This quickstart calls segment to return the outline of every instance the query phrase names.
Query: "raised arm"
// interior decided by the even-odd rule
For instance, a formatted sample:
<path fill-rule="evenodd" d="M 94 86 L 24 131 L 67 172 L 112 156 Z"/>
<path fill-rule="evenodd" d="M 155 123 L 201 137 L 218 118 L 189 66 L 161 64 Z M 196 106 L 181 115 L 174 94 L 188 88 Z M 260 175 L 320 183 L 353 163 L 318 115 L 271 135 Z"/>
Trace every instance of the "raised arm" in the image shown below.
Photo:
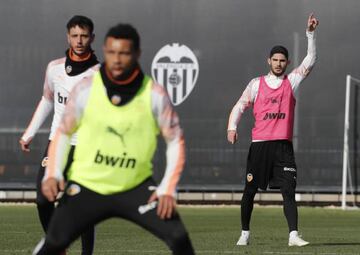
<path fill-rule="evenodd" d="M 302 63 L 289 74 L 289 79 L 292 85 L 293 91 L 295 92 L 302 81 L 308 76 L 312 69 L 315 64 L 317 56 L 316 53 L 316 36 L 315 31 L 319 23 L 319 21 L 315 18 L 313 14 L 310 14 L 309 18 L 308 19 L 306 33 L 308 43 L 307 54 L 305 58 L 303 59 Z"/>

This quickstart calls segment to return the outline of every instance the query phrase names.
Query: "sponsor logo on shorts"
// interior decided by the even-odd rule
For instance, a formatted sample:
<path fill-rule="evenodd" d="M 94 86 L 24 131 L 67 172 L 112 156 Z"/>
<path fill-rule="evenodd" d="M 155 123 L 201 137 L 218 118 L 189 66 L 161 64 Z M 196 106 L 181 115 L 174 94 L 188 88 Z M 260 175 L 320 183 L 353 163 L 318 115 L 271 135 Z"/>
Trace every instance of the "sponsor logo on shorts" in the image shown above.
<path fill-rule="evenodd" d="M 74 196 L 80 193 L 81 189 L 79 185 L 75 184 L 72 184 L 67 188 L 66 193 L 66 194 L 70 196 Z"/>
<path fill-rule="evenodd" d="M 284 167 L 284 171 L 292 172 L 296 172 L 296 168 Z"/>
<path fill-rule="evenodd" d="M 49 158 L 48 157 L 44 157 L 41 163 L 42 168 L 43 167 L 47 167 Z"/>
<path fill-rule="evenodd" d="M 140 214 L 144 214 L 151 210 L 156 208 L 157 204 L 157 201 L 154 201 L 150 203 L 145 205 L 139 206 L 138 210 Z"/>
<path fill-rule="evenodd" d="M 247 181 L 250 182 L 253 180 L 253 176 L 250 172 L 248 175 L 247 173 Z"/>

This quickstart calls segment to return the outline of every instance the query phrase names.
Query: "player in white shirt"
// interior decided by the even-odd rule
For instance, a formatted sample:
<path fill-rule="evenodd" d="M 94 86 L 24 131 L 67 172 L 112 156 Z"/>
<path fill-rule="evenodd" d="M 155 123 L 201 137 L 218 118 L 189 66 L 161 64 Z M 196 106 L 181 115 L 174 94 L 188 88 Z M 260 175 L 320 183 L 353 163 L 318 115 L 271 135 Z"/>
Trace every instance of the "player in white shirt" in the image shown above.
<path fill-rule="evenodd" d="M 48 65 L 46 72 L 42 97 L 26 130 L 19 141 L 21 148 L 25 153 L 30 151 L 29 146 L 33 138 L 50 113 L 54 111 L 49 139 L 49 143 L 54 138 L 55 132 L 58 127 L 70 93 L 74 86 L 81 80 L 91 75 L 98 70 L 99 66 L 97 58 L 91 47 L 94 37 L 93 31 L 94 27 L 93 22 L 87 17 L 78 15 L 71 18 L 67 24 L 67 38 L 69 46 L 65 57 L 51 61 Z M 45 150 L 43 159 L 38 173 L 37 182 L 37 195 L 36 202 L 40 221 L 45 232 L 47 231 L 54 208 L 54 202 L 49 202 L 43 195 L 41 191 L 41 185 L 48 159 L 48 145 Z M 91 255 L 93 251 L 94 241 L 94 227 L 92 227 L 82 235 L 82 255 Z M 71 149 L 67 163 L 67 167 L 71 165 L 74 147 L 76 144 L 76 135 L 71 136 Z"/>

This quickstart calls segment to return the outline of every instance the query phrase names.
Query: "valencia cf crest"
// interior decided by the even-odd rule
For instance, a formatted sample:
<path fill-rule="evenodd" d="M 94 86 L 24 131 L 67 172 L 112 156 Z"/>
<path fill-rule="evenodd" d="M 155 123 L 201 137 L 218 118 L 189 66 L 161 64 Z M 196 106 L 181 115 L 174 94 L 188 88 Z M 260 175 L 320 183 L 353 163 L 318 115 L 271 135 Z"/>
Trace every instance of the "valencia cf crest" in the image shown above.
<path fill-rule="evenodd" d="M 250 182 L 253 180 L 253 176 L 250 172 L 248 175 L 247 173 L 247 181 Z"/>
<path fill-rule="evenodd" d="M 199 73 L 199 66 L 197 58 L 191 49 L 185 45 L 181 45 L 178 43 L 173 43 L 172 45 L 168 44 L 161 48 L 154 57 L 152 64 L 152 76 L 155 81 L 165 87 L 173 104 L 174 105 L 178 105 L 185 101 L 185 99 L 189 96 L 196 84 Z"/>
<path fill-rule="evenodd" d="M 45 168 L 46 166 L 47 168 L 49 158 L 48 157 L 44 157 L 41 163 L 41 166 Z"/>
<path fill-rule="evenodd" d="M 67 74 L 71 73 L 72 69 L 72 67 L 73 66 L 70 65 L 66 66 L 66 72 Z"/>
<path fill-rule="evenodd" d="M 71 196 L 78 195 L 76 194 L 80 193 L 81 189 L 79 185 L 75 184 L 71 184 L 67 189 L 66 191 L 67 195 Z"/>
<path fill-rule="evenodd" d="M 121 102 L 121 98 L 120 95 L 113 95 L 111 98 L 111 100 L 112 104 L 117 105 Z"/>

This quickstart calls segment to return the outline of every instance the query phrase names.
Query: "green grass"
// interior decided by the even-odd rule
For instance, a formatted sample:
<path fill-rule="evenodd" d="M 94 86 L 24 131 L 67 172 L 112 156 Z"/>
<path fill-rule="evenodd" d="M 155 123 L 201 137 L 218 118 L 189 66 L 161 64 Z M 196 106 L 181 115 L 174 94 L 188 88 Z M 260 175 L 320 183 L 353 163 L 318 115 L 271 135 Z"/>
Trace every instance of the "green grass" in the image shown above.
<path fill-rule="evenodd" d="M 360 254 L 360 211 L 342 211 L 338 209 L 310 208 L 299 208 L 300 231 L 305 239 L 311 242 L 310 246 L 300 248 L 287 246 L 288 230 L 281 208 L 256 207 L 253 212 L 251 246 L 245 247 L 235 247 L 240 231 L 240 209 L 235 207 L 216 207 L 212 208 L 200 207 L 195 208 L 181 207 L 180 212 L 189 232 L 197 254 L 310 254 L 335 255 Z M 137 226 L 119 219 L 111 219 L 97 226 L 95 254 L 115 255 L 122 254 L 170 254 L 164 244 Z M 29 254 L 42 236 L 42 231 L 38 222 L 36 208 L 32 206 L 18 206 L 0 205 L 0 254 Z M 79 242 L 75 242 L 67 254 L 80 254 Z"/>

